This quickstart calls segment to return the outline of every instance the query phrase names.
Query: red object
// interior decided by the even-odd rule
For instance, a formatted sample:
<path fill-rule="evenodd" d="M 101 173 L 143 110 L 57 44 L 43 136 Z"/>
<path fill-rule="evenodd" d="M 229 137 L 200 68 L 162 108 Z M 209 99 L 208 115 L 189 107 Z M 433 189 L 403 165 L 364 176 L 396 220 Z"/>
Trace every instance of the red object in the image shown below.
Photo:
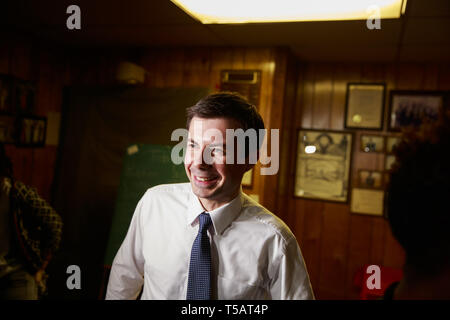
<path fill-rule="evenodd" d="M 393 283 L 401 280 L 403 276 L 403 270 L 389 267 L 375 265 L 371 265 L 367 264 L 357 271 L 354 278 L 354 285 L 360 289 L 360 299 L 365 300 L 372 300 L 381 298 L 384 294 L 385 290 Z M 380 282 L 379 280 L 380 288 L 372 288 L 370 284 L 374 284 L 374 276 L 378 271 L 377 266 L 379 268 Z M 369 281 L 369 285 L 367 280 L 372 277 Z M 372 269 L 368 267 L 373 266 Z"/>

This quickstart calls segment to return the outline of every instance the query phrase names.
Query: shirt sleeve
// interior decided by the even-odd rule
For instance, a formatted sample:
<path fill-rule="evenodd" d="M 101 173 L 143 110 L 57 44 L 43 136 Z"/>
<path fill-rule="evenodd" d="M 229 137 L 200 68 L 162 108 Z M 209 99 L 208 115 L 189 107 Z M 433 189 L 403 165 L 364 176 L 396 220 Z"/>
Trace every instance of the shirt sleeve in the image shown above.
<path fill-rule="evenodd" d="M 144 282 L 144 259 L 142 251 L 142 243 L 143 239 L 141 219 L 145 195 L 137 205 L 126 236 L 113 261 L 106 294 L 106 300 L 132 300 L 137 298 Z"/>
<path fill-rule="evenodd" d="M 59 247 L 61 240 L 63 223 L 61 218 L 53 208 L 43 199 L 39 195 L 35 189 L 28 187 L 21 183 L 17 182 L 15 186 L 21 205 L 25 206 L 26 210 L 28 210 L 37 223 L 39 228 L 43 229 L 41 241 L 42 246 L 41 248 L 42 258 L 45 260 L 50 255 L 54 254 Z"/>
<path fill-rule="evenodd" d="M 309 277 L 300 249 L 296 240 L 294 238 L 287 243 L 285 252 L 283 252 L 279 263 L 278 271 L 272 281 L 270 291 L 273 300 L 309 300 L 314 299 L 314 296 Z"/>

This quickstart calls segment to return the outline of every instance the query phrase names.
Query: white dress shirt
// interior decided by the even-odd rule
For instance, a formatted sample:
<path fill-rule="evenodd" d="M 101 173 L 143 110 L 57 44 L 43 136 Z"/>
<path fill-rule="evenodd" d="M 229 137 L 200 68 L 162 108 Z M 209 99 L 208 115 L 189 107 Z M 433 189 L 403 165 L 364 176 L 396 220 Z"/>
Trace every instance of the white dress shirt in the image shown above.
<path fill-rule="evenodd" d="M 241 191 L 235 199 L 219 208 L 209 212 L 213 223 L 208 232 L 211 244 L 212 270 L 212 299 L 243 299 L 314 299 L 309 278 L 300 249 L 294 236 L 287 226 L 278 218 Z M 113 262 L 107 290 L 106 299 L 136 299 L 143 287 L 141 299 L 186 299 L 191 249 L 199 228 L 198 217 L 204 210 L 199 200 L 194 194 L 189 183 L 156 186 L 148 190 L 139 202 L 134 213 L 128 232 Z"/>

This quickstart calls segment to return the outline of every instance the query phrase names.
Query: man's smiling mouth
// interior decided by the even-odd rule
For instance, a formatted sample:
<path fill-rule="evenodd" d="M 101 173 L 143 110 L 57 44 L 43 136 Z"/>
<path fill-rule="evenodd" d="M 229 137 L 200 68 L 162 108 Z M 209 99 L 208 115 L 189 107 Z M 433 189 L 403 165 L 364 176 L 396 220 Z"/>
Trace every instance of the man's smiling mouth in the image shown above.
<path fill-rule="evenodd" d="M 204 183 L 204 184 L 212 182 L 218 179 L 218 176 L 201 176 L 193 175 L 195 181 L 197 182 Z"/>

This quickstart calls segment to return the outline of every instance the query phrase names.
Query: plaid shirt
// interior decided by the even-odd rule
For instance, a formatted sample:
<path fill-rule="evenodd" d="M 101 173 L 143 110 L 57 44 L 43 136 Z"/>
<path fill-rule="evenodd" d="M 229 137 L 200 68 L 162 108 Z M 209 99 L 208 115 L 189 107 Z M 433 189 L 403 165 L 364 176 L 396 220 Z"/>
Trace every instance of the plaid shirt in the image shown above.
<path fill-rule="evenodd" d="M 10 191 L 11 207 L 13 219 L 13 224 L 18 246 L 26 263 L 26 267 L 33 273 L 40 270 L 58 248 L 61 240 L 63 222 L 61 218 L 51 206 L 44 200 L 40 197 L 35 189 L 27 186 L 20 182 L 16 181 Z"/>

